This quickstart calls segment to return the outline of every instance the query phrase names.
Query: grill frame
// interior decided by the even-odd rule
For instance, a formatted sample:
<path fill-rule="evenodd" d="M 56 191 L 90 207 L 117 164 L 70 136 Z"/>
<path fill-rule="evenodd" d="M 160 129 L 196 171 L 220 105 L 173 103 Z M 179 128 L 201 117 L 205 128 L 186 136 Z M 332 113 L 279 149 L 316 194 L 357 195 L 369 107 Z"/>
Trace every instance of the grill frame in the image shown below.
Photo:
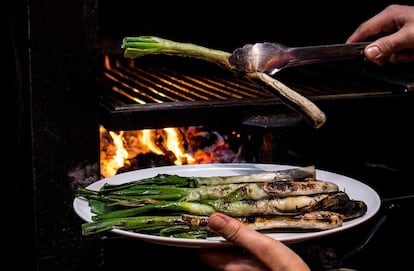
<path fill-rule="evenodd" d="M 174 57 L 162 55 L 154 55 L 133 59 L 125 59 L 120 53 L 102 56 L 103 65 L 98 81 L 100 88 L 99 112 L 101 124 L 108 130 L 134 130 L 197 125 L 226 125 L 230 123 L 238 123 L 255 126 L 272 127 L 298 125 L 307 120 L 292 105 L 282 99 L 279 94 L 258 82 L 249 81 L 240 75 L 224 69 L 213 63 L 191 58 Z M 334 101 L 352 99 L 365 99 L 394 96 L 398 96 L 405 92 L 414 90 L 412 80 L 407 82 L 390 76 L 384 77 L 376 73 L 372 66 L 360 60 L 347 60 L 334 63 L 311 65 L 283 70 L 275 76 L 279 80 L 318 105 Z M 165 98 L 161 101 L 164 88 L 171 89 L 173 85 L 180 85 L 173 92 L 187 91 L 190 99 Z M 138 99 L 145 102 L 134 102 L 133 92 L 138 90 L 143 93 Z M 203 87 L 208 89 L 200 96 L 193 95 Z M 165 78 L 173 78 L 174 82 L 166 85 Z M 144 78 L 152 82 L 144 82 L 136 77 Z M 145 85 L 154 93 L 145 92 Z M 202 86 L 196 85 L 193 81 L 202 82 Z M 118 80 L 122 83 L 121 87 L 115 85 Z M 163 97 L 171 96 L 170 92 Z M 120 90 L 125 93 L 120 95 Z M 227 85 L 231 85 L 230 90 Z"/>

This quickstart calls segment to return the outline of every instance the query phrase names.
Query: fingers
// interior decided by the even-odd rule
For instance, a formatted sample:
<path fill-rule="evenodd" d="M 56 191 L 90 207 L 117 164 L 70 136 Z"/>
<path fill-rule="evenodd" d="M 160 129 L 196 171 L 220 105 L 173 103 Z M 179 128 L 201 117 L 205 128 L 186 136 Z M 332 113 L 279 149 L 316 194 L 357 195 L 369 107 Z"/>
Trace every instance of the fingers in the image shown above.
<path fill-rule="evenodd" d="M 368 59 L 380 65 L 381 65 L 387 62 L 395 63 L 400 62 L 408 62 L 413 59 L 414 37 L 414 7 L 397 5 L 391 5 L 370 19 L 361 24 L 348 39 L 347 42 L 350 43 L 368 40 L 381 34 L 383 36 L 375 40 L 365 48 L 365 54 Z M 406 49 L 411 49 L 411 51 L 406 51 Z"/>
<path fill-rule="evenodd" d="M 255 259 L 246 255 L 241 255 L 230 252 L 226 252 L 225 250 L 201 249 L 199 255 L 200 259 L 208 265 L 216 270 L 225 271 L 236 271 L 240 270 L 251 271 L 259 271 L 268 270 L 264 265 Z"/>
<path fill-rule="evenodd" d="M 254 251 L 250 252 L 255 253 L 258 249 L 260 254 L 265 249 L 267 245 L 272 245 L 268 242 L 274 243 L 274 240 L 265 236 L 258 232 L 249 228 L 235 219 L 220 213 L 215 213 L 210 216 L 208 226 L 211 230 L 222 236 L 229 241 L 235 244 L 248 250 L 252 248 L 252 244 L 254 244 Z M 257 245 L 257 240 L 264 241 Z"/>
<path fill-rule="evenodd" d="M 243 248 L 252 256 L 264 265 L 268 267 L 272 270 L 310 270 L 300 257 L 284 244 L 268 236 L 249 228 L 245 225 L 235 219 L 220 213 L 215 213 L 210 216 L 208 226 L 211 230 L 222 236 L 236 245 Z"/>
<path fill-rule="evenodd" d="M 360 25 L 348 39 L 347 43 L 363 41 L 381 34 L 393 32 L 401 28 L 404 21 L 399 20 L 402 12 L 402 6 L 394 5 L 390 5 L 383 10 Z"/>
<path fill-rule="evenodd" d="M 409 36 L 410 32 L 400 31 L 390 35 L 380 38 L 368 45 L 365 49 L 365 54 L 368 59 L 376 63 L 381 65 L 388 62 L 391 63 L 407 63 L 413 61 L 414 57 L 414 29 L 411 34 L 413 36 Z"/>
<path fill-rule="evenodd" d="M 414 63 L 414 48 L 413 50 L 409 50 L 393 54 L 389 57 L 388 62 L 393 63 Z"/>

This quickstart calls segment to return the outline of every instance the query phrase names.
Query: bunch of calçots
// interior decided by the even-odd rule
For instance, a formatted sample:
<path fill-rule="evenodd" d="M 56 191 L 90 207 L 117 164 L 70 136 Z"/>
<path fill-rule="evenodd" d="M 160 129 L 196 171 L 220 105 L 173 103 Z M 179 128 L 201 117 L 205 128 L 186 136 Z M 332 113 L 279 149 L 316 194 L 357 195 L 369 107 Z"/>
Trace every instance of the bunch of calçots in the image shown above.
<path fill-rule="evenodd" d="M 339 190 L 337 184 L 316 179 L 315 166 L 309 166 L 273 171 L 265 171 L 252 174 L 229 176 L 195 177 L 187 177 L 170 174 L 159 174 L 153 177 L 119 184 L 105 184 L 97 191 L 85 188 L 77 188 L 77 197 L 87 200 L 93 214 L 91 222 L 87 222 L 82 225 L 82 235 L 89 235 L 114 229 L 121 229 L 141 233 L 169 237 L 199 239 L 204 239 L 214 234 L 209 232 L 207 227 L 209 215 L 215 212 L 220 212 L 236 218 L 255 230 L 284 229 L 298 229 L 325 230 L 341 226 L 343 221 L 355 218 L 364 215 L 367 209 L 364 202 L 350 199 L 346 193 Z"/>

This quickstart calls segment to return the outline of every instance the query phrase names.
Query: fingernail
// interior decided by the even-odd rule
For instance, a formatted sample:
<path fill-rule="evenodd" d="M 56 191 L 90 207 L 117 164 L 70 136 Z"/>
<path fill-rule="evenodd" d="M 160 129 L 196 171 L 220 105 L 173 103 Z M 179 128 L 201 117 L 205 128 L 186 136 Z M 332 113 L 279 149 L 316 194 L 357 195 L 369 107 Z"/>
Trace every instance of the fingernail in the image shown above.
<path fill-rule="evenodd" d="M 380 57 L 381 57 L 381 52 L 379 48 L 380 47 L 375 46 L 371 46 L 371 47 L 366 48 L 366 54 L 368 58 L 372 59 L 376 59 Z"/>

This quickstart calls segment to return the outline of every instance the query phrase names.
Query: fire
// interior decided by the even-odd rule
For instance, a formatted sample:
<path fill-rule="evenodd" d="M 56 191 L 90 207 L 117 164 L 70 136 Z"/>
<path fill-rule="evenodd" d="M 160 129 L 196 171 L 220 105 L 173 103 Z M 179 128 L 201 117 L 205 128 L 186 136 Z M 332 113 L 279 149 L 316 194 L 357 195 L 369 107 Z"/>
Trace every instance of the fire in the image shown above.
<path fill-rule="evenodd" d="M 176 128 L 166 128 L 163 130 L 167 133 L 167 137 L 168 139 L 166 145 L 168 149 L 172 151 L 176 156 L 178 158 L 175 162 L 176 165 L 181 165 L 185 162 L 184 161 L 190 164 L 194 163 L 195 159 L 190 155 L 186 153 L 182 143 L 179 138 L 179 133 L 178 133 Z"/>
<path fill-rule="evenodd" d="M 112 176 L 116 174 L 117 170 L 123 166 L 124 166 L 124 162 L 128 157 L 128 151 L 125 149 L 123 141 L 123 132 L 117 133 L 111 131 L 107 132 L 101 125 L 100 130 L 101 140 L 100 138 L 101 146 L 101 153 L 100 157 L 101 161 L 101 172 L 104 177 Z M 111 139 L 112 144 L 108 144 L 104 137 L 105 133 L 108 133 Z"/>
<path fill-rule="evenodd" d="M 204 131 L 198 127 L 176 128 L 150 129 L 127 131 L 107 131 L 102 125 L 100 128 L 100 147 L 101 151 L 100 158 L 101 174 L 104 178 L 116 175 L 122 168 L 131 169 L 136 169 L 133 164 L 143 160 L 152 165 L 158 166 L 165 165 L 173 165 L 194 164 L 220 162 L 232 162 L 237 156 L 229 147 L 224 137 L 216 132 L 210 132 Z M 161 158 L 162 162 L 158 162 Z M 156 160 L 154 162 L 149 160 Z"/>

